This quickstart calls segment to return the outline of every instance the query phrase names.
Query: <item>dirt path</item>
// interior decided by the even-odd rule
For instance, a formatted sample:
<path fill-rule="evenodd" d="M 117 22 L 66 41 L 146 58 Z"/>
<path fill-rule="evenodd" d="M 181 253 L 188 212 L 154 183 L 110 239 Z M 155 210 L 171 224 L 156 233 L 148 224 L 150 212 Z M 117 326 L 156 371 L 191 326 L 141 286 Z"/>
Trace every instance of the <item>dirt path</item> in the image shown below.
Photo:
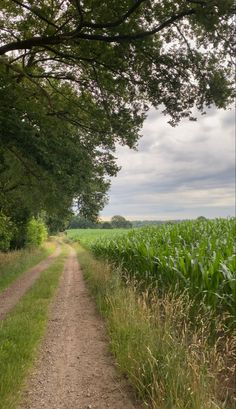
<path fill-rule="evenodd" d="M 71 253 L 67 261 L 55 301 L 51 308 L 50 318 L 45 338 L 43 342 L 36 367 L 32 374 L 23 397 L 23 402 L 19 409 L 103 409 L 107 408 L 114 409 L 133 409 L 141 408 L 132 401 L 131 392 L 125 381 L 118 375 L 108 350 L 108 346 L 103 323 L 96 312 L 94 303 L 90 298 L 82 277 L 74 250 L 71 249 Z"/>
<path fill-rule="evenodd" d="M 25 293 L 33 284 L 40 275 L 42 271 L 48 268 L 59 254 L 62 248 L 59 245 L 52 255 L 47 258 L 28 270 L 11 284 L 10 286 L 0 293 L 0 320 L 4 319 L 8 312 L 16 305 L 19 300 Z"/>

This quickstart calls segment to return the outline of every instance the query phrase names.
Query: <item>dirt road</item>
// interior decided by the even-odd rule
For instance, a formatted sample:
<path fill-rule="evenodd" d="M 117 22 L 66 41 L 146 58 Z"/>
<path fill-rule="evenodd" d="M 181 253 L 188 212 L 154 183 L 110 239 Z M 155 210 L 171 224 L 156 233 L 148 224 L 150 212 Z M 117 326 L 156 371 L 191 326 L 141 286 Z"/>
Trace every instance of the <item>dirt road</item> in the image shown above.
<path fill-rule="evenodd" d="M 96 312 L 94 303 L 90 297 L 84 283 L 74 250 L 72 248 L 70 255 L 66 263 L 64 271 L 56 297 L 51 309 L 46 335 L 41 348 L 36 366 L 32 373 L 27 386 L 20 409 L 103 409 L 107 408 L 114 409 L 134 409 L 140 408 L 134 401 L 126 381 L 118 375 L 109 352 L 104 325 Z"/>
<path fill-rule="evenodd" d="M 16 305 L 19 300 L 25 293 L 34 283 L 40 275 L 42 271 L 48 268 L 59 254 L 61 250 L 61 246 L 58 246 L 54 253 L 50 256 L 44 260 L 39 263 L 35 266 L 27 271 L 11 284 L 10 286 L 0 293 L 0 320 L 4 319 L 8 312 Z"/>

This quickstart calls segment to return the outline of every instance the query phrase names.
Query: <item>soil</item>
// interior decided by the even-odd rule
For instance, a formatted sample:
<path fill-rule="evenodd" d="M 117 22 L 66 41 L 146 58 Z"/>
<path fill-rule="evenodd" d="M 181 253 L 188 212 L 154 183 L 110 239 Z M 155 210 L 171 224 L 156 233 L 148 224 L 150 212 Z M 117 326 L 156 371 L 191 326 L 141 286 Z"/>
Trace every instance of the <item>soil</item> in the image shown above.
<path fill-rule="evenodd" d="M 42 261 L 32 268 L 28 270 L 11 284 L 11 285 L 0 293 L 0 320 L 4 319 L 9 311 L 15 306 L 20 299 L 39 277 L 42 272 L 43 271 L 48 268 L 59 254 L 61 250 L 60 246 L 58 246 L 54 253 L 44 260 Z"/>
<path fill-rule="evenodd" d="M 28 380 L 23 396 L 22 403 L 19 409 L 103 409 L 107 408 L 114 409 L 141 409 L 140 405 L 135 401 L 130 387 L 115 367 L 113 360 L 109 351 L 104 324 L 98 315 L 94 304 L 85 285 L 75 252 L 72 248 L 70 254 L 66 262 L 64 270 L 56 296 L 51 308 L 46 334 L 41 346 L 36 364 Z"/>

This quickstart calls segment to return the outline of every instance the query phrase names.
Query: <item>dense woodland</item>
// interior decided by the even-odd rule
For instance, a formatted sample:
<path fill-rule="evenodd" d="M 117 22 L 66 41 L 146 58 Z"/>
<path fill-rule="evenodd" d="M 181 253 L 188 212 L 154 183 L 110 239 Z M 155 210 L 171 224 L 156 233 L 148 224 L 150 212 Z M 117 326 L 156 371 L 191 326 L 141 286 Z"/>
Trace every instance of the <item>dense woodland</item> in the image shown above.
<path fill-rule="evenodd" d="M 106 202 L 111 177 L 116 175 L 119 170 L 115 158 L 115 145 L 120 144 L 135 148 L 142 126 L 151 105 L 162 110 L 173 127 L 183 118 L 194 120 L 195 109 L 204 114 L 207 107 L 225 108 L 232 102 L 233 94 L 232 70 L 233 66 L 233 24 L 234 0 L 182 0 L 178 1 L 164 0 L 157 1 L 145 0 L 100 1 L 90 0 L 40 0 L 36 3 L 32 0 L 1 0 L 0 81 L 0 249 L 23 247 L 27 242 L 30 223 L 46 223 L 51 232 L 64 229 L 70 217 L 72 205 L 77 207 L 80 214 L 94 222 Z"/>

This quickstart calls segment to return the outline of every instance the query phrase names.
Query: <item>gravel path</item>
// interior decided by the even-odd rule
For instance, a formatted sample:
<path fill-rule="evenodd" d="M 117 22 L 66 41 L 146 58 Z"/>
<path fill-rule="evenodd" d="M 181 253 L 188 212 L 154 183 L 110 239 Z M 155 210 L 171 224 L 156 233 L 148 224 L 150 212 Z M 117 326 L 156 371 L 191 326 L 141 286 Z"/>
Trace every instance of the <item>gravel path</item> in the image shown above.
<path fill-rule="evenodd" d="M 16 305 L 19 300 L 25 293 L 34 283 L 43 271 L 48 268 L 59 254 L 61 250 L 60 246 L 58 246 L 54 253 L 44 260 L 42 261 L 32 268 L 28 270 L 11 284 L 10 286 L 0 293 L 0 320 L 4 319 L 8 312 Z"/>
<path fill-rule="evenodd" d="M 39 353 L 39 358 L 27 384 L 21 404 L 19 409 L 116 409 L 140 409 L 139 405 L 134 403 L 132 393 L 125 380 L 118 375 L 109 351 L 104 325 L 96 312 L 95 306 L 86 289 L 76 256 L 75 251 L 71 249 L 54 303 L 52 305 L 46 335 Z"/>

